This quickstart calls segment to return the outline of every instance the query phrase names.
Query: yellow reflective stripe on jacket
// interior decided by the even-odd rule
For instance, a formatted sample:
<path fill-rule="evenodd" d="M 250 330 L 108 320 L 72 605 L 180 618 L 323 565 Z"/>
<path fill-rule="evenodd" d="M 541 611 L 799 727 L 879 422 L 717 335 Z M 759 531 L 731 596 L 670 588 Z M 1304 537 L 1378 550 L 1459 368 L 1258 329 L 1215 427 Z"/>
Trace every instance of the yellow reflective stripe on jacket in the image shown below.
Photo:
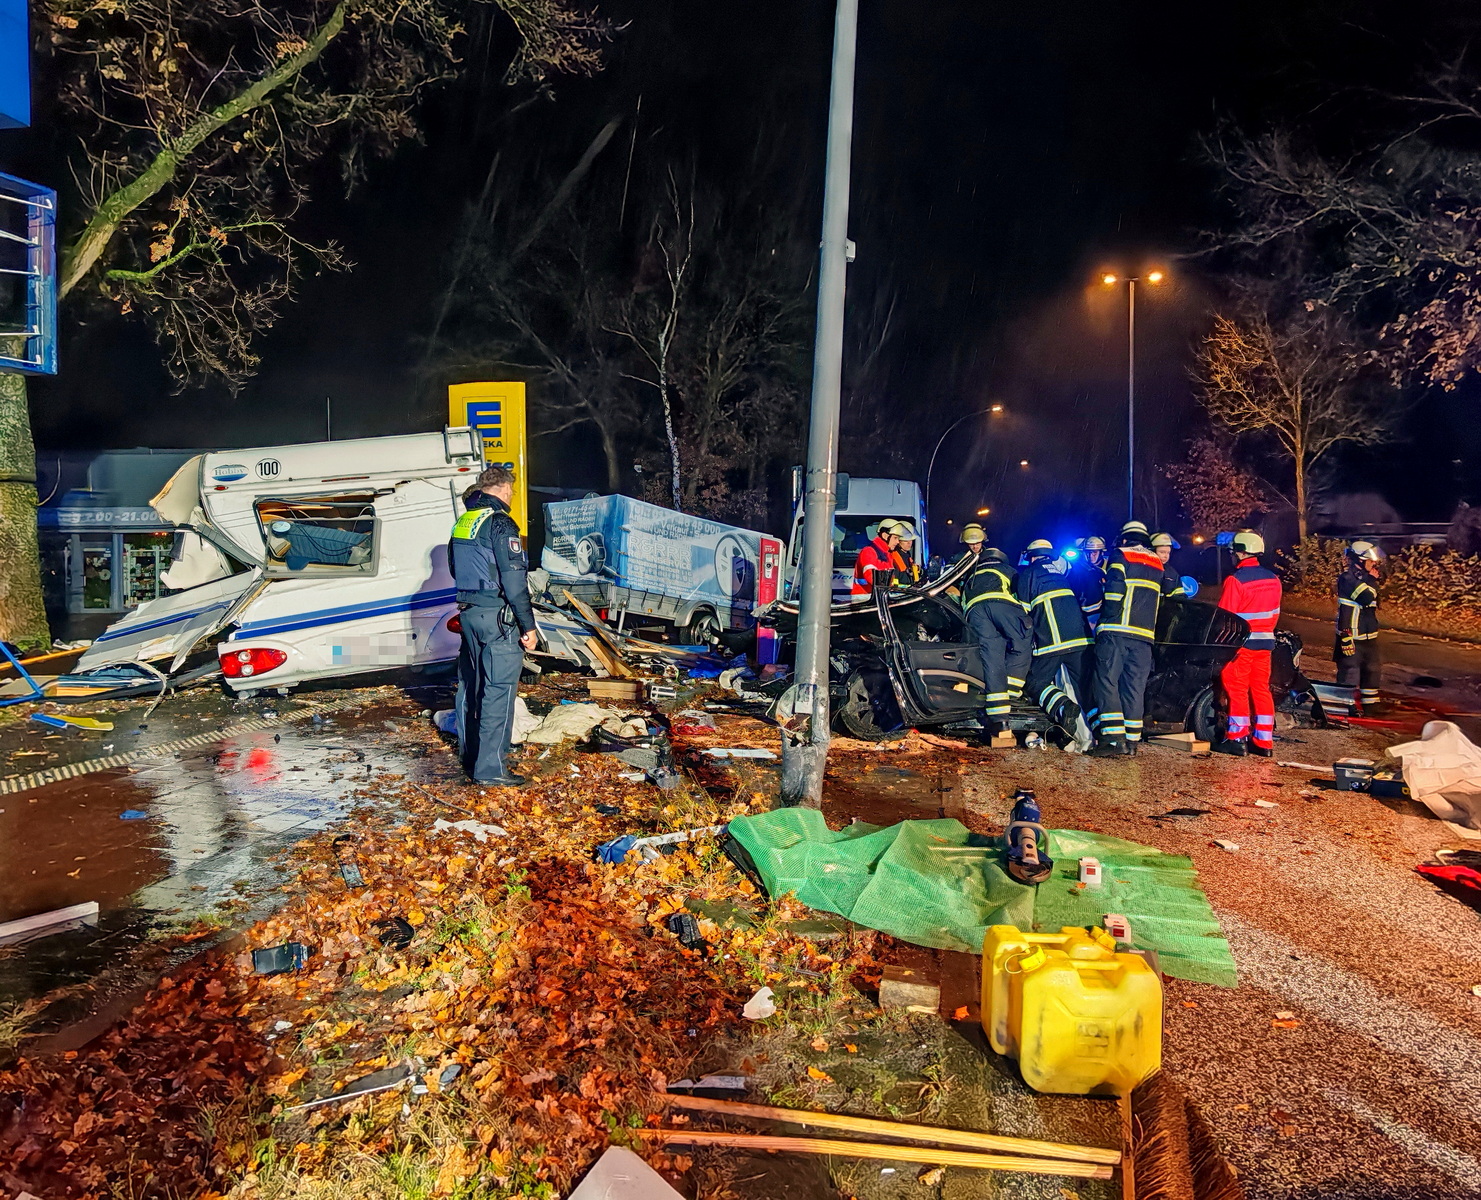
<path fill-rule="evenodd" d="M 1013 593 L 1008 575 L 996 565 L 980 567 L 971 573 L 965 582 L 968 589 L 983 575 L 996 575 L 997 583 L 996 589 L 975 594 L 965 605 L 967 609 L 984 600 L 1000 600 L 1008 602 L 1026 611 L 1026 607 Z"/>
<path fill-rule="evenodd" d="M 458 518 L 451 535 L 453 539 L 464 540 L 475 540 L 483 523 L 494 514 L 495 509 L 489 507 L 467 510 Z"/>

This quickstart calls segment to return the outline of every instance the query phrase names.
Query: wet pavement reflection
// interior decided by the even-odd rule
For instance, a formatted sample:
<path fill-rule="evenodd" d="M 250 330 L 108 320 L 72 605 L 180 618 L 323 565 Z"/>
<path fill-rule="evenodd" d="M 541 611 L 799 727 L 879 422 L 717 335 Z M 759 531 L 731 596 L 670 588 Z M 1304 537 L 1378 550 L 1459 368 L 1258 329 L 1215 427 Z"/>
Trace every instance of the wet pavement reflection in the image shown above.
<path fill-rule="evenodd" d="M 131 954 L 163 927 L 182 928 L 200 920 L 220 924 L 226 915 L 259 908 L 277 881 L 272 861 L 284 848 L 347 817 L 379 771 L 416 775 L 406 751 L 387 748 L 385 730 L 417 719 L 417 706 L 392 689 L 379 689 L 359 708 L 281 722 L 268 729 L 222 736 L 223 740 L 172 756 L 61 781 L 0 798 L 0 843 L 6 847 L 5 870 L 0 872 L 0 922 L 92 900 L 101 906 L 99 925 L 0 949 L 0 1003 L 22 1001 L 57 987 L 82 983 Z"/>

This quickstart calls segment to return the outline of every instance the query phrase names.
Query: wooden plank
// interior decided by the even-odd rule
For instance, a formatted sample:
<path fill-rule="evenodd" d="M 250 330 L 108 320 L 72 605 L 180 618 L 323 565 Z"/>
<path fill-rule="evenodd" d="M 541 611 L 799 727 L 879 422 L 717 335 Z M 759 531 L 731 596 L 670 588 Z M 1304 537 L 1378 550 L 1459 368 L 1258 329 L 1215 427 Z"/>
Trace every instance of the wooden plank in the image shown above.
<path fill-rule="evenodd" d="M 1158 735 L 1148 739 L 1149 744 L 1163 748 L 1195 755 L 1206 754 L 1210 752 L 1211 747 L 1209 742 L 1199 740 L 1192 734 L 1184 735 Z"/>
<path fill-rule="evenodd" d="M 629 1131 L 634 1136 L 663 1143 L 788 1152 L 1014 1172 L 1030 1174 L 1109 1180 L 1114 1177 L 1114 1168 L 1106 1164 L 988 1154 L 956 1150 L 825 1139 L 640 1128 Z"/>
<path fill-rule="evenodd" d="M 51 928 L 64 926 L 86 921 L 95 921 L 99 914 L 99 905 L 94 900 L 0 924 L 0 945 L 5 945 Z"/>
<path fill-rule="evenodd" d="M 794 1124 L 907 1139 L 980 1150 L 997 1151 L 1076 1161 L 1115 1165 L 1122 1160 L 1118 1150 L 1020 1138 L 975 1131 L 959 1130 L 841 1114 L 808 1111 L 670 1093 L 665 1098 L 670 1107 L 738 1117 L 788 1122 Z"/>
<path fill-rule="evenodd" d="M 623 651 L 617 640 L 616 636 L 589 606 L 577 598 L 567 589 L 562 589 L 562 594 L 575 611 L 580 615 L 610 654 L 597 656 L 611 675 L 632 678 L 637 676 L 622 660 Z M 610 656 L 611 665 L 607 664 Z"/>

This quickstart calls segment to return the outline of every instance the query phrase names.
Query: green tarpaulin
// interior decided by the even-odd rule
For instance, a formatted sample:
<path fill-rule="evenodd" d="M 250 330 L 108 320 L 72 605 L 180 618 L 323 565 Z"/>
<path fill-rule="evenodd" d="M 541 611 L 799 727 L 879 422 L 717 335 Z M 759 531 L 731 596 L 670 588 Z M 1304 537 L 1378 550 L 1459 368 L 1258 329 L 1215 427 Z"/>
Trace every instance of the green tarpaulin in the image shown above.
<path fill-rule="evenodd" d="M 1078 831 L 1050 830 L 1047 849 L 1056 866 L 1050 880 L 1034 888 L 1014 882 L 1002 867 L 1001 840 L 974 834 L 953 819 L 913 820 L 887 827 L 856 823 L 840 831 L 829 830 L 818 810 L 789 808 L 730 821 L 730 831 L 749 853 L 773 896 L 793 892 L 801 902 L 921 946 L 980 953 L 987 926 L 1004 923 L 1032 931 L 1055 931 L 1066 925 L 1096 925 L 1107 912 L 1122 913 L 1131 923 L 1133 945 L 1157 951 L 1165 974 L 1230 987 L 1237 983 L 1232 955 L 1189 859 L 1118 838 Z M 1091 855 L 1101 861 L 1105 882 L 1101 890 L 1078 889 L 1078 858 Z"/>

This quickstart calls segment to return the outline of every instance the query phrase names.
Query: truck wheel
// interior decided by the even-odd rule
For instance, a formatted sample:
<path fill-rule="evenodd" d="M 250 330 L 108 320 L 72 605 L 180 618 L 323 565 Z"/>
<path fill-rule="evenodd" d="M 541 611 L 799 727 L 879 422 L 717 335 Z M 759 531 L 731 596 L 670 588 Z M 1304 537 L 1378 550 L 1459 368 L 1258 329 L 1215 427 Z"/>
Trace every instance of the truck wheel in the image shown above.
<path fill-rule="evenodd" d="M 1190 708 L 1187 725 L 1199 740 L 1206 741 L 1212 744 L 1223 739 L 1223 726 L 1213 687 L 1208 687 L 1198 694 Z"/>
<path fill-rule="evenodd" d="M 868 686 L 861 672 L 855 670 L 848 678 L 845 684 L 845 696 L 837 711 L 838 721 L 850 736 L 866 741 L 881 741 L 891 736 L 890 732 L 882 729 L 878 723 Z"/>
<path fill-rule="evenodd" d="M 719 642 L 720 634 L 720 625 L 717 617 L 712 610 L 702 608 L 695 611 L 691 616 L 689 623 L 681 628 L 682 639 L 685 644 L 711 646 Z"/>

